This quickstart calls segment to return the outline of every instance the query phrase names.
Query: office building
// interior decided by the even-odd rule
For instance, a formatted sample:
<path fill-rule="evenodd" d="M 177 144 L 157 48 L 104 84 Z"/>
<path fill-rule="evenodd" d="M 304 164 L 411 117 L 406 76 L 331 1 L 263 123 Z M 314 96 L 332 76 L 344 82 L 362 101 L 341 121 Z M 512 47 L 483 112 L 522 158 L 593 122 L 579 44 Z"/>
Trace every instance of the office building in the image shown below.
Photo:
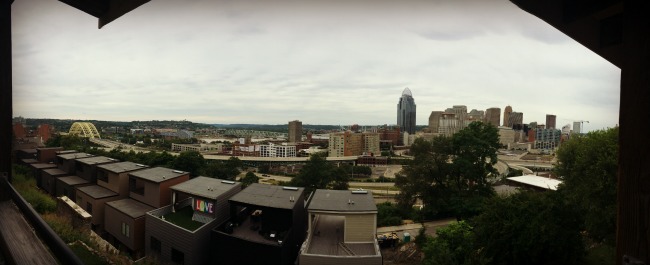
<path fill-rule="evenodd" d="M 493 107 L 486 110 L 485 115 L 485 122 L 492 125 L 496 127 L 499 127 L 500 125 L 500 112 L 501 112 L 500 108 Z"/>
<path fill-rule="evenodd" d="M 293 120 L 295 121 L 290 121 L 288 124 L 288 142 L 293 143 L 297 143 L 302 141 L 302 122 L 297 120 Z"/>
<path fill-rule="evenodd" d="M 554 149 L 559 146 L 561 138 L 561 131 L 557 129 L 536 129 L 535 149 L 543 149 L 550 150 Z"/>
<path fill-rule="evenodd" d="M 512 107 L 508 105 L 508 106 L 505 107 L 504 111 L 503 122 L 502 126 L 508 127 L 512 127 L 513 126 L 509 123 L 510 121 L 510 113 L 512 113 Z"/>
<path fill-rule="evenodd" d="M 432 111 L 429 117 L 429 129 L 431 133 L 437 134 L 439 130 L 440 122 L 443 112 L 441 111 Z"/>
<path fill-rule="evenodd" d="M 400 126 L 402 132 L 407 132 L 414 135 L 416 127 L 416 105 L 412 96 L 412 94 L 409 88 L 405 88 L 403 91 L 399 101 L 397 105 L 397 125 Z"/>
<path fill-rule="evenodd" d="M 328 149 L 330 157 L 357 156 L 367 154 L 380 155 L 380 134 L 367 132 L 361 133 L 356 133 L 349 131 L 345 132 L 335 133 L 330 134 L 330 139 Z"/>
<path fill-rule="evenodd" d="M 581 134 L 582 132 L 582 122 L 573 122 L 573 133 L 576 134 Z"/>
<path fill-rule="evenodd" d="M 546 128 L 549 129 L 556 129 L 556 115 L 548 114 L 546 116 Z"/>
<path fill-rule="evenodd" d="M 519 124 L 523 124 L 523 113 L 519 112 L 511 112 L 510 114 L 509 112 L 508 122 L 508 126 L 505 127 L 507 127 L 514 128 L 512 127 Z"/>

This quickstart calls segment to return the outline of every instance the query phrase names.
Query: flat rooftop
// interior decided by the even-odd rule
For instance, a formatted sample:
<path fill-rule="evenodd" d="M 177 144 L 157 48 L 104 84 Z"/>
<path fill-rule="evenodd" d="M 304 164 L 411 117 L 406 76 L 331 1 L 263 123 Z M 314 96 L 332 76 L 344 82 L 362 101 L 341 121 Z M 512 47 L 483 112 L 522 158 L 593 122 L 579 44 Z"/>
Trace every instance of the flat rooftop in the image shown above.
<path fill-rule="evenodd" d="M 93 155 L 85 153 L 69 153 L 65 154 L 61 154 L 57 155 L 57 157 L 68 160 L 71 159 L 75 159 L 92 157 Z"/>
<path fill-rule="evenodd" d="M 535 175 L 523 175 L 525 176 L 512 177 L 506 178 L 509 180 L 515 182 L 524 184 L 541 188 L 551 190 L 557 190 L 558 185 L 563 182 L 560 180 L 537 176 Z"/>
<path fill-rule="evenodd" d="M 62 177 L 57 179 L 70 186 L 73 186 L 82 184 L 86 184 L 91 183 L 86 180 L 77 176 L 68 176 L 66 177 Z"/>
<path fill-rule="evenodd" d="M 233 202 L 237 202 L 250 205 L 262 206 L 271 208 L 286 209 L 293 209 L 296 203 L 302 203 L 304 202 L 298 199 L 304 191 L 304 188 L 286 187 L 254 183 L 232 197 L 229 201 Z M 289 199 L 293 197 L 293 201 Z"/>
<path fill-rule="evenodd" d="M 377 208 L 371 191 L 363 190 L 333 190 L 318 189 L 314 193 L 307 207 L 308 211 L 324 211 L 347 212 L 376 212 Z"/>
<path fill-rule="evenodd" d="M 54 176 L 68 175 L 69 173 L 66 171 L 56 168 L 49 168 L 47 169 L 43 169 L 43 172 L 49 175 Z"/>
<path fill-rule="evenodd" d="M 156 167 L 154 168 L 150 168 L 137 171 L 129 173 L 129 175 L 143 179 L 149 181 L 158 183 L 164 181 L 175 178 L 185 175 L 189 174 L 189 172 L 180 171 L 162 167 Z"/>
<path fill-rule="evenodd" d="M 119 195 L 118 194 L 110 190 L 100 186 L 96 185 L 89 185 L 91 186 L 87 186 L 78 188 L 76 189 L 80 191 L 95 199 L 100 199 L 115 196 Z"/>
<path fill-rule="evenodd" d="M 33 163 L 35 164 L 30 164 L 30 168 L 31 167 L 35 169 L 40 169 L 55 168 L 56 166 L 55 164 L 51 163 Z"/>
<path fill-rule="evenodd" d="M 88 165 L 95 165 L 102 164 L 119 162 L 119 160 L 103 156 L 93 156 L 95 157 L 81 158 L 77 159 L 78 162 Z"/>
<path fill-rule="evenodd" d="M 62 151 L 58 151 L 54 152 L 58 155 L 67 154 L 75 153 L 78 153 L 78 151 L 74 150 L 60 150 Z"/>
<path fill-rule="evenodd" d="M 241 189 L 241 183 L 237 182 L 200 176 L 185 182 L 176 185 L 171 187 L 172 190 L 210 199 L 216 199 L 223 194 L 234 189 Z"/>
<path fill-rule="evenodd" d="M 121 212 L 134 219 L 140 217 L 145 216 L 146 212 L 156 209 L 145 204 L 132 199 L 123 199 L 121 200 L 107 202 L 106 205 L 112 207 Z"/>
<path fill-rule="evenodd" d="M 107 164 L 99 165 L 98 168 L 101 168 L 109 171 L 115 173 L 121 173 L 133 171 L 143 169 L 149 168 L 148 166 L 131 162 L 126 161 L 124 162 L 119 162 Z"/>

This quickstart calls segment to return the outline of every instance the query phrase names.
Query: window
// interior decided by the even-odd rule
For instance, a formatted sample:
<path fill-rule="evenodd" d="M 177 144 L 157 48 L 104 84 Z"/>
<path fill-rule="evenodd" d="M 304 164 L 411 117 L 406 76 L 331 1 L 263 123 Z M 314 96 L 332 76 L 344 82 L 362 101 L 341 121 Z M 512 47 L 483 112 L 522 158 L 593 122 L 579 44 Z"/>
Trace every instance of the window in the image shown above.
<path fill-rule="evenodd" d="M 87 202 L 86 209 L 87 212 L 92 215 L 92 204 L 89 202 Z"/>
<path fill-rule="evenodd" d="M 184 264 L 184 253 L 173 248 L 172 249 L 171 254 L 171 258 L 172 262 L 179 264 Z"/>
<path fill-rule="evenodd" d="M 130 226 L 127 224 L 123 222 L 122 225 L 122 234 L 127 237 L 130 237 Z"/>
<path fill-rule="evenodd" d="M 160 252 L 161 254 L 161 241 L 154 237 L 150 237 L 150 243 L 151 247 L 150 247 L 152 251 L 159 254 Z"/>

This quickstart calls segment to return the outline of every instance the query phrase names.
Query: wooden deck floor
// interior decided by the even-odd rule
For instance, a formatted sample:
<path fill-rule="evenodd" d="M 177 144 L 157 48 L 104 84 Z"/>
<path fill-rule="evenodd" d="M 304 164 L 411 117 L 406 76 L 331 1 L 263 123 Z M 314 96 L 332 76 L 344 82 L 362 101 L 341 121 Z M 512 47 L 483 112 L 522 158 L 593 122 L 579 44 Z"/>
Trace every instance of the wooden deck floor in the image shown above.
<path fill-rule="evenodd" d="M 15 204 L 11 201 L 0 201 L 0 240 L 4 240 L 4 243 L 16 264 L 58 264 L 57 261 L 34 233 L 31 227 L 24 218 Z"/>

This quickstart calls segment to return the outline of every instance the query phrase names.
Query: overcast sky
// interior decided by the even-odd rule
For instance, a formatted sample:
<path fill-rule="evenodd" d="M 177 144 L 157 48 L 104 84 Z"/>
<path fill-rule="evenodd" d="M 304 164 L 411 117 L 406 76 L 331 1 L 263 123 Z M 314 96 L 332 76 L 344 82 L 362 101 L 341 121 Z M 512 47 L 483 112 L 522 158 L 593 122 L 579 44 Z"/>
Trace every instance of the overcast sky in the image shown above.
<path fill-rule="evenodd" d="M 426 125 L 431 111 L 445 109 L 454 105 L 466 105 L 468 110 L 512 106 L 513 110 L 524 113 L 524 122 L 545 123 L 545 114 L 556 114 L 558 127 L 577 120 L 588 120 L 587 130 L 613 127 L 618 123 L 620 70 L 542 21 L 505 0 L 459 1 L 455 0 L 284 0 L 153 0 L 100 29 L 95 18 L 61 2 L 50 0 L 20 0 L 12 4 L 14 115 L 33 118 L 89 119 L 123 121 L 142 120 L 187 120 L 206 123 L 245 123 L 282 124 L 297 118 L 306 124 L 363 125 L 396 124 L 396 104 L 403 89 L 409 86 L 417 105 L 417 125 Z"/>

